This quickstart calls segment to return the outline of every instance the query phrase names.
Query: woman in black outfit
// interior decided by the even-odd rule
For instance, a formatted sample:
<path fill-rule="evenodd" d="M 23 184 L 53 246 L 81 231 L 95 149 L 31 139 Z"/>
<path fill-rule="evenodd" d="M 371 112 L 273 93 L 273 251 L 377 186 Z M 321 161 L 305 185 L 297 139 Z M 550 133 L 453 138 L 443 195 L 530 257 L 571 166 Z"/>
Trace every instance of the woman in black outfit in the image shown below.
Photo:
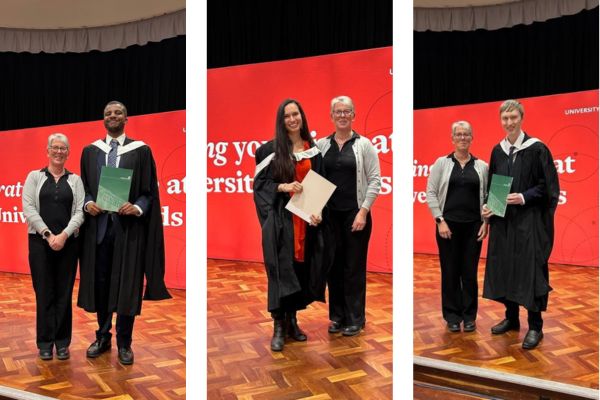
<path fill-rule="evenodd" d="M 433 166 L 427 182 L 427 203 L 436 222 L 436 237 L 441 268 L 442 296 L 442 310 L 449 332 L 457 332 L 461 330 L 460 323 L 464 322 L 463 331 L 468 332 L 475 331 L 478 302 L 477 270 L 482 241 L 487 236 L 488 228 L 487 223 L 481 219 L 481 211 L 487 188 L 488 165 L 468 152 L 473 139 L 471 124 L 465 121 L 457 121 L 452 126 L 452 140 L 455 150 L 448 155 L 438 158 Z"/>
<path fill-rule="evenodd" d="M 69 155 L 69 143 L 67 137 L 59 132 L 48 137 L 47 155 L 49 160 L 48 166 L 29 173 L 24 185 L 22 198 L 24 215 L 28 224 L 29 260 L 32 280 L 36 298 L 36 342 L 41 360 L 52 360 L 54 346 L 59 360 L 68 360 L 72 329 L 72 313 L 71 302 L 77 264 L 78 242 L 77 238 L 79 229 L 84 220 L 83 214 L 84 190 L 80 177 L 65 169 L 65 163 Z"/>

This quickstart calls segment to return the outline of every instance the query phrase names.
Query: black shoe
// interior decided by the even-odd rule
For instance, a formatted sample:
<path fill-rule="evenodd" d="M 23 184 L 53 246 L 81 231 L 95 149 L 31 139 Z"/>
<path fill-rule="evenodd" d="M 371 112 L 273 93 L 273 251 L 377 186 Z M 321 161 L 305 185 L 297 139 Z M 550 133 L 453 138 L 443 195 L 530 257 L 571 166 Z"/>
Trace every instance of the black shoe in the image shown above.
<path fill-rule="evenodd" d="M 341 323 L 333 321 L 332 321 L 328 328 L 328 333 L 334 334 L 337 333 L 341 332 L 342 328 L 342 327 Z"/>
<path fill-rule="evenodd" d="M 57 348 L 57 359 L 62 360 L 66 360 L 70 358 L 70 354 L 69 349 L 68 347 Z"/>
<path fill-rule="evenodd" d="M 537 331 L 529 329 L 524 339 L 522 344 L 522 348 L 527 350 L 536 348 L 543 337 L 543 332 L 541 331 Z"/>
<path fill-rule="evenodd" d="M 456 332 L 460 332 L 461 328 L 460 327 L 460 323 L 456 322 L 448 322 L 447 325 L 447 329 L 451 332 L 455 333 Z"/>
<path fill-rule="evenodd" d="M 120 347 L 118 350 L 118 358 L 119 362 L 123 365 L 129 365 L 133 364 L 134 360 L 134 355 L 130 347 Z"/>
<path fill-rule="evenodd" d="M 345 336 L 354 336 L 360 333 L 361 329 L 364 328 L 364 324 L 360 325 L 355 325 L 347 326 L 342 329 L 342 335 Z"/>
<path fill-rule="evenodd" d="M 475 321 L 468 321 L 464 323 L 463 330 L 465 332 L 470 332 L 475 331 L 476 327 L 476 325 Z"/>
<path fill-rule="evenodd" d="M 86 354 L 87 358 L 95 358 L 99 356 L 103 353 L 111 349 L 111 339 L 101 338 L 103 339 L 98 339 L 88 347 Z"/>
<path fill-rule="evenodd" d="M 271 351 L 282 351 L 284 346 L 285 340 L 285 322 L 282 318 L 281 320 L 274 320 L 274 331 L 273 336 L 271 342 Z"/>
<path fill-rule="evenodd" d="M 520 328 L 520 324 L 518 322 L 514 323 L 508 319 L 504 319 L 499 323 L 491 328 L 491 333 L 494 334 L 502 334 L 512 330 L 517 331 L 519 331 Z"/>
<path fill-rule="evenodd" d="M 52 360 L 53 358 L 53 353 L 52 349 L 40 349 L 39 352 L 39 356 L 41 360 Z"/>
<path fill-rule="evenodd" d="M 305 333 L 300 329 L 298 325 L 296 315 L 296 311 L 286 313 L 286 322 L 287 332 L 288 336 L 292 338 L 297 341 L 306 341 L 307 337 Z"/>

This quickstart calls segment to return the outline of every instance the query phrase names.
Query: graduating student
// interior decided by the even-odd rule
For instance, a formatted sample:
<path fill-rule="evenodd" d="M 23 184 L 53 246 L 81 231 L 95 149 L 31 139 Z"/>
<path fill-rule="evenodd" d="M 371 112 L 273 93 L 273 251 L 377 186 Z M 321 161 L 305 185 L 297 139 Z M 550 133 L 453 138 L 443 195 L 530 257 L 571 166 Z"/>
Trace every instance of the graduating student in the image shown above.
<path fill-rule="evenodd" d="M 309 133 L 308 124 L 303 110 L 297 100 L 287 99 L 279 105 L 276 118 L 275 138 L 258 148 L 256 152 L 256 168 L 253 189 L 256 208 L 262 232 L 262 247 L 268 282 L 268 309 L 274 321 L 274 329 L 271 345 L 272 351 L 282 351 L 285 341 L 286 335 L 297 341 L 306 341 L 308 336 L 298 327 L 296 311 L 304 309 L 313 301 L 324 301 L 327 263 L 325 257 L 327 250 L 323 230 L 319 225 L 323 217 L 312 215 L 310 225 L 284 208 L 291 196 L 302 191 L 302 187 L 300 183 L 311 169 L 322 175 L 323 161 L 321 155 Z"/>
<path fill-rule="evenodd" d="M 500 107 L 500 120 L 506 136 L 491 152 L 488 183 L 494 174 L 513 177 L 510 193 L 507 197 L 507 209 L 504 217 L 493 216 L 492 212 L 484 206 L 483 217 L 489 218 L 490 228 L 483 297 L 501 302 L 506 306 L 505 319 L 491 328 L 492 334 L 502 334 L 511 330 L 520 330 L 519 306 L 523 306 L 528 312 L 529 329 L 522 344 L 523 349 L 534 349 L 543 337 L 543 321 L 541 312 L 546 311 L 549 293 L 552 289 L 549 283 L 548 262 L 553 246 L 554 230 L 554 217 L 559 195 L 559 181 L 551 152 L 545 144 L 522 131 L 521 126 L 524 115 L 524 107 L 517 100 L 506 100 Z"/>
<path fill-rule="evenodd" d="M 164 284 L 165 261 L 163 232 L 155 163 L 149 145 L 126 136 L 124 129 L 127 122 L 127 109 L 122 103 L 114 101 L 107 104 L 104 110 L 104 125 L 107 132 L 105 137 L 84 148 L 81 158 L 81 176 L 86 194 L 84 208 L 86 219 L 84 226 L 84 243 L 80 263 L 80 284 L 78 305 L 87 311 L 97 313 L 98 327 L 95 340 L 87 350 L 87 357 L 94 358 L 111 349 L 112 314 L 117 312 L 116 327 L 119 363 L 126 365 L 132 364 L 134 360 L 131 344 L 135 316 L 141 313 L 144 276 L 146 280 L 144 299 L 155 300 L 171 298 Z M 107 213 L 96 204 L 101 170 L 103 166 L 133 169 L 129 201 L 120 207 L 117 213 Z"/>

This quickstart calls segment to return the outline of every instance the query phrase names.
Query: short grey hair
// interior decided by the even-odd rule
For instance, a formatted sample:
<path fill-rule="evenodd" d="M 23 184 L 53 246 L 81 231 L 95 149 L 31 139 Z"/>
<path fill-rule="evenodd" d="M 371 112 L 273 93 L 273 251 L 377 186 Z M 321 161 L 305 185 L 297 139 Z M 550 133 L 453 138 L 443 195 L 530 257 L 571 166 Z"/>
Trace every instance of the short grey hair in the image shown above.
<path fill-rule="evenodd" d="M 451 129 L 451 135 L 454 136 L 455 132 L 458 127 L 461 127 L 466 129 L 471 136 L 472 134 L 472 128 L 469 122 L 465 121 L 457 121 L 453 123 Z"/>
<path fill-rule="evenodd" d="M 50 135 L 49 134 L 47 148 L 50 149 L 53 141 L 55 140 L 59 140 L 63 142 L 66 146 L 68 150 L 70 147 L 69 142 L 67 136 L 61 133 L 54 133 Z"/>
<path fill-rule="evenodd" d="M 521 118 L 525 117 L 524 116 L 524 108 L 518 100 L 510 99 L 505 101 L 501 104 L 499 111 L 501 115 L 504 112 L 509 112 L 513 110 L 517 110 L 520 114 Z"/>
<path fill-rule="evenodd" d="M 344 104 L 351 108 L 351 111 L 354 112 L 354 105 L 352 100 L 350 97 L 341 95 L 343 96 L 337 96 L 332 99 L 330 105 L 330 112 L 333 113 L 335 104 L 340 103 Z"/>

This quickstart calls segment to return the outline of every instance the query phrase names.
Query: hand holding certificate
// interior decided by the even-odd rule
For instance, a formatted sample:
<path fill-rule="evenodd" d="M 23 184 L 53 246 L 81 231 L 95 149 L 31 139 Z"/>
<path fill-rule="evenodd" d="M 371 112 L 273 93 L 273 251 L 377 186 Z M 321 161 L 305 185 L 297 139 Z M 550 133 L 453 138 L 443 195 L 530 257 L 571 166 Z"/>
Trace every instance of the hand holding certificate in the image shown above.
<path fill-rule="evenodd" d="M 108 167 L 102 167 L 96 203 L 102 210 L 117 212 L 122 205 L 128 201 L 131 184 L 133 170 L 129 169 Z"/>
<path fill-rule="evenodd" d="M 302 182 L 302 191 L 294 194 L 287 204 L 285 208 L 309 223 L 311 224 L 310 215 L 320 215 L 325 205 L 335 190 L 336 186 L 320 175 L 312 170 L 310 170 Z"/>
<path fill-rule="evenodd" d="M 487 203 L 487 208 L 492 211 L 493 214 L 497 216 L 504 217 L 507 205 L 507 197 L 510 192 L 513 177 L 494 174 L 493 173 Z"/>

